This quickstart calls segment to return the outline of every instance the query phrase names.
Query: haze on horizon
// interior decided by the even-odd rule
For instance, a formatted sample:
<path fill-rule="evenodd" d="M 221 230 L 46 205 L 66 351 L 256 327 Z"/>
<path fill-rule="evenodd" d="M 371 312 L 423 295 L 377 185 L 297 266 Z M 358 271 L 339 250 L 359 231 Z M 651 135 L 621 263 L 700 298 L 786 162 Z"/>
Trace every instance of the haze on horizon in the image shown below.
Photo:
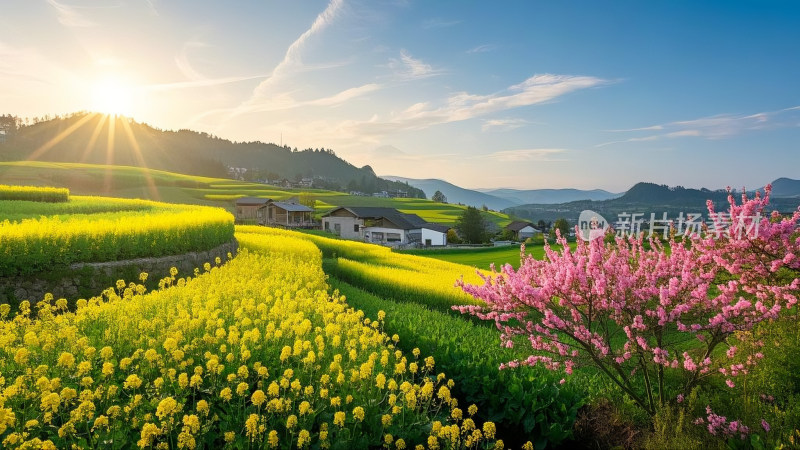
<path fill-rule="evenodd" d="M 0 16 L 0 114 L 34 117 L 85 110 L 124 114 L 159 128 L 200 130 L 236 141 L 260 140 L 301 148 L 330 148 L 353 165 L 371 165 L 377 174 L 442 179 L 467 188 L 598 188 L 619 193 L 639 181 L 715 189 L 726 186 L 756 188 L 781 176 L 800 178 L 800 61 L 798 57 L 800 4 L 780 1 L 746 2 L 525 2 L 491 3 L 343 0 L 296 2 L 118 0 L 103 2 L 84 0 L 11 0 Z"/>

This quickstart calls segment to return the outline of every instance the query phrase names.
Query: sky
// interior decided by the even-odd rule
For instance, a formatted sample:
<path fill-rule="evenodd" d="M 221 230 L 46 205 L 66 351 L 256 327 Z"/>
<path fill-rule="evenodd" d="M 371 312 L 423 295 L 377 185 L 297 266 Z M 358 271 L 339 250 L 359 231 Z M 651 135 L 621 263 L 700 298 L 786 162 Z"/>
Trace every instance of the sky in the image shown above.
<path fill-rule="evenodd" d="M 328 148 L 356 166 L 369 165 L 380 175 L 443 179 L 466 188 L 598 188 L 620 193 L 639 181 L 698 188 L 759 187 L 779 177 L 800 178 L 800 3 L 789 1 L 508 1 L 504 2 L 340 0 L 277 1 L 135 0 L 4 0 L 0 20 L 0 113 L 29 117 L 92 111 L 121 113 L 161 129 L 194 129 L 236 141 L 263 141 L 300 148 Z"/>

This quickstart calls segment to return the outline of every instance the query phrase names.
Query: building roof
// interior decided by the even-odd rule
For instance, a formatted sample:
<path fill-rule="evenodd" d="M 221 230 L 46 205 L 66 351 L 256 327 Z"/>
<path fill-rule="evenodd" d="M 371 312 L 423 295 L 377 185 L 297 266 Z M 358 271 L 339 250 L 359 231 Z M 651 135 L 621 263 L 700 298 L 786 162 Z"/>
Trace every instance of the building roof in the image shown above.
<path fill-rule="evenodd" d="M 452 228 L 452 227 L 445 225 L 434 223 L 427 223 L 421 227 L 427 229 L 442 233 L 448 233 L 446 232 Z"/>
<path fill-rule="evenodd" d="M 517 232 L 529 226 L 535 229 L 535 228 L 532 223 L 524 221 L 513 221 L 505 227 L 507 229 L 512 231 Z"/>
<path fill-rule="evenodd" d="M 284 202 L 270 202 L 275 206 L 289 212 L 313 212 L 313 209 L 304 205 L 294 203 Z"/>
<path fill-rule="evenodd" d="M 383 207 L 365 207 L 345 206 L 341 206 L 331 210 L 322 217 L 331 215 L 335 211 L 342 209 L 349 211 L 358 218 L 380 218 L 390 214 L 398 214 L 397 210 L 393 208 Z"/>
<path fill-rule="evenodd" d="M 235 200 L 235 205 L 245 205 L 258 206 L 263 205 L 272 200 L 268 198 L 250 197 L 242 197 Z"/>
<path fill-rule="evenodd" d="M 445 233 L 451 228 L 440 224 L 429 223 L 415 214 L 402 213 L 393 208 L 383 207 L 347 207 L 343 206 L 334 209 L 324 215 L 323 217 L 329 216 L 333 212 L 340 209 L 344 209 L 354 214 L 357 218 L 384 219 L 395 225 L 400 229 L 407 230 L 419 229 L 424 228 Z"/>

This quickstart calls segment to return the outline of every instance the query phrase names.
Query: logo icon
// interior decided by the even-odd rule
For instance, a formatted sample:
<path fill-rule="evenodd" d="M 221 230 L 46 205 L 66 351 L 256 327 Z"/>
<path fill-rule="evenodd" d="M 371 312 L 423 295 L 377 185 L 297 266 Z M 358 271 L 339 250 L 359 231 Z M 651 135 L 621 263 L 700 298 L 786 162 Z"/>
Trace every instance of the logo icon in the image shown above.
<path fill-rule="evenodd" d="M 603 238 L 606 232 L 610 227 L 608 221 L 601 215 L 591 210 L 585 210 L 580 213 L 578 224 L 578 233 L 581 239 L 585 241 L 591 241 L 599 238 Z"/>

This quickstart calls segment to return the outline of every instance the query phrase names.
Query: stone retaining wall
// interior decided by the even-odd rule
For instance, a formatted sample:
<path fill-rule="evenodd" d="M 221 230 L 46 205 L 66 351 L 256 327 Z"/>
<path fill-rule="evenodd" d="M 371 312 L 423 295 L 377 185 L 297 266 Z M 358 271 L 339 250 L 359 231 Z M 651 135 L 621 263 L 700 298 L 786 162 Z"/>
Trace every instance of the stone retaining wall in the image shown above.
<path fill-rule="evenodd" d="M 238 250 L 238 243 L 234 238 L 232 241 L 207 251 L 197 252 L 153 258 L 141 258 L 130 260 L 95 263 L 76 263 L 60 271 L 23 277 L 0 277 L 0 303 L 9 303 L 16 306 L 21 300 L 28 300 L 34 303 L 42 299 L 45 293 L 52 293 L 56 299 L 63 298 L 69 299 L 86 298 L 97 295 L 105 289 L 114 285 L 117 279 L 123 279 L 127 282 L 134 281 L 138 283 L 138 275 L 142 272 L 149 273 L 147 287 L 152 290 L 161 278 L 168 276 L 171 266 L 178 269 L 178 277 L 192 276 L 195 268 L 202 268 L 206 262 L 213 264 L 218 256 L 223 263 L 228 260 L 228 253 L 235 256 Z"/>

